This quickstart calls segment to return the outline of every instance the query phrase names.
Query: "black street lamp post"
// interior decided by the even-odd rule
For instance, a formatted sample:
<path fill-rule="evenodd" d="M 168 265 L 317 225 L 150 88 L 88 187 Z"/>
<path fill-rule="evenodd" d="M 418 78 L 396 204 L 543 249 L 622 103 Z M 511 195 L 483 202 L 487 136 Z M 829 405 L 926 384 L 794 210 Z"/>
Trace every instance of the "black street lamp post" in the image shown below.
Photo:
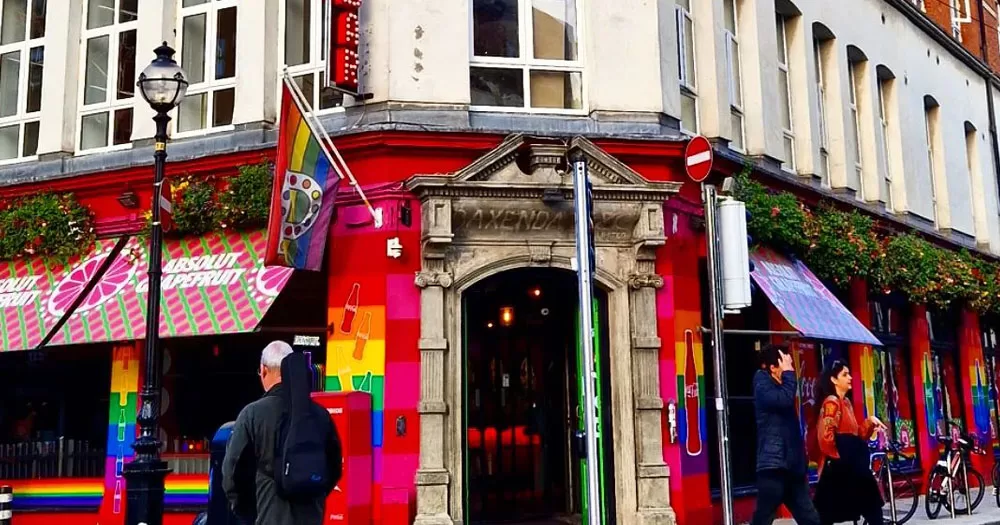
<path fill-rule="evenodd" d="M 160 203 L 166 157 L 167 125 L 171 118 L 167 113 L 179 104 L 185 95 L 188 84 L 183 71 L 173 59 L 174 50 L 165 43 L 155 50 L 156 57 L 139 76 L 137 84 L 142 95 L 156 113 L 154 119 L 156 126 L 154 157 L 154 181 L 151 211 L 152 215 L 149 250 L 144 382 L 140 395 L 140 406 L 137 417 L 140 433 L 133 446 L 135 451 L 134 461 L 124 467 L 123 473 L 127 481 L 126 506 L 126 525 L 162 525 L 163 517 L 165 476 L 171 471 L 161 459 L 158 421 L 160 409 L 160 398 L 162 358 L 159 343 L 159 332 L 162 256 L 162 233 Z"/>

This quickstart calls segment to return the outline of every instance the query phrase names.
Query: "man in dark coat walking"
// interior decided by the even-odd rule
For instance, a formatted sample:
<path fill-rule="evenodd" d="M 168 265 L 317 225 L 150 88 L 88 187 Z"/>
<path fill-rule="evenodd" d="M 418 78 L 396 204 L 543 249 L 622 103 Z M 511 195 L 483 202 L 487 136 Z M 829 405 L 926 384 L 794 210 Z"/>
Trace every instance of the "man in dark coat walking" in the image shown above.
<path fill-rule="evenodd" d="M 787 507 L 799 525 L 820 525 L 819 516 L 810 498 L 807 477 L 807 464 L 804 443 L 795 406 L 796 378 L 791 355 L 786 347 L 779 345 L 768 345 L 760 353 L 761 368 L 754 375 L 754 398 L 757 433 L 757 502 L 751 525 L 770 525 L 773 521 L 778 508 L 782 503 Z"/>
<path fill-rule="evenodd" d="M 257 525 L 322 525 L 324 516 L 325 497 L 309 501 L 289 501 L 279 496 L 274 476 L 274 467 L 279 423 L 288 403 L 286 389 L 282 382 L 282 361 L 294 350 L 286 343 L 277 341 L 268 345 L 263 351 L 258 372 L 265 394 L 262 398 L 246 406 L 237 417 L 223 463 L 223 487 L 234 511 L 242 518 Z M 341 448 L 335 427 L 324 409 L 315 404 L 315 409 L 322 412 L 320 420 L 330 425 L 316 430 L 326 434 L 326 458 L 333 483 L 339 479 L 342 468 Z"/>

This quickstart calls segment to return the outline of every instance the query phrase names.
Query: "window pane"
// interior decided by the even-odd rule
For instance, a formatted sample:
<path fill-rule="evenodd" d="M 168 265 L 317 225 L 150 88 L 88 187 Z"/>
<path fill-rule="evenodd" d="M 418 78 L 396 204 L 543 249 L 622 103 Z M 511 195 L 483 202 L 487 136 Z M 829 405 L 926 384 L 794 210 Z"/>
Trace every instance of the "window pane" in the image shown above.
<path fill-rule="evenodd" d="M 520 57 L 518 22 L 518 0 L 473 0 L 473 11 L 474 55 L 486 57 Z"/>
<path fill-rule="evenodd" d="M 343 106 L 344 95 L 342 93 L 330 88 L 326 88 L 325 73 L 320 72 L 320 82 L 319 105 L 319 109 L 323 110 Z"/>
<path fill-rule="evenodd" d="M 856 104 L 857 98 L 856 96 L 857 92 L 856 85 L 855 69 L 856 65 L 850 62 L 848 67 L 849 79 L 849 100 L 851 105 Z"/>
<path fill-rule="evenodd" d="M 131 140 L 133 120 L 133 112 L 132 108 L 123 108 L 115 111 L 114 116 L 113 145 L 128 144 Z"/>
<path fill-rule="evenodd" d="M 134 98 L 136 83 L 135 73 L 136 51 L 136 29 L 119 33 L 119 41 L 117 65 L 117 92 L 116 97 L 120 100 Z"/>
<path fill-rule="evenodd" d="M 110 25 L 114 23 L 114 16 L 115 0 L 88 0 L 87 7 L 87 28 L 90 29 L 98 28 Z"/>
<path fill-rule="evenodd" d="M 84 104 L 89 104 L 105 102 L 107 93 L 107 75 L 109 55 L 109 36 L 105 35 L 88 39 L 87 46 Z"/>
<path fill-rule="evenodd" d="M 286 0 L 285 25 L 285 64 L 290 66 L 308 63 L 310 58 L 311 0 Z"/>
<path fill-rule="evenodd" d="M 214 93 L 212 126 L 215 127 L 228 125 L 232 124 L 234 108 L 235 94 L 235 88 L 218 90 Z"/>
<path fill-rule="evenodd" d="M 780 14 L 776 16 L 776 40 L 778 56 L 778 62 L 781 64 L 787 64 L 785 40 L 785 19 Z"/>
<path fill-rule="evenodd" d="M 37 121 L 24 123 L 24 133 L 23 156 L 27 157 L 34 156 L 37 152 L 39 132 L 39 122 Z"/>
<path fill-rule="evenodd" d="M 0 127 L 0 160 L 6 160 L 13 159 L 18 157 L 18 143 L 19 125 L 16 124 L 8 126 Z"/>
<path fill-rule="evenodd" d="M 743 150 L 744 146 L 743 141 L 743 118 L 741 114 L 734 111 L 731 115 L 732 136 L 730 146 L 735 149 Z"/>
<path fill-rule="evenodd" d="M 235 76 L 236 62 L 237 14 L 236 7 L 222 9 L 218 13 L 216 53 L 216 64 L 215 79 L 231 78 Z"/>
<path fill-rule="evenodd" d="M 685 16 L 683 22 L 684 26 L 684 36 L 685 40 L 684 45 L 687 79 L 686 77 L 687 85 L 693 88 L 696 86 L 696 78 L 694 32 L 692 20 Z"/>
<path fill-rule="evenodd" d="M 685 94 L 682 90 L 681 97 L 682 120 L 681 125 L 684 130 L 696 133 L 698 132 L 697 109 L 697 101 L 695 97 Z"/>
<path fill-rule="evenodd" d="M 124 23 L 134 21 L 138 19 L 137 11 L 138 5 L 138 0 L 120 0 L 119 11 L 119 22 Z"/>
<path fill-rule="evenodd" d="M 182 39 L 182 66 L 188 76 L 189 83 L 194 84 L 205 81 L 205 56 L 206 22 L 207 15 L 203 13 L 183 18 Z"/>
<path fill-rule="evenodd" d="M 306 100 L 312 105 L 315 101 L 314 80 L 314 74 L 310 73 L 294 77 L 293 80 L 298 86 L 304 95 Z"/>
<path fill-rule="evenodd" d="M 478 106 L 524 107 L 524 95 L 523 72 L 519 69 L 484 68 L 472 67 L 470 73 L 471 104 Z"/>
<path fill-rule="evenodd" d="M 35 112 L 40 110 L 42 95 L 42 87 L 44 60 L 44 48 L 40 46 L 31 49 L 29 52 L 29 63 L 26 112 L 30 113 Z"/>
<path fill-rule="evenodd" d="M 81 149 L 84 150 L 98 148 L 107 146 L 108 136 L 108 112 L 96 113 L 98 114 L 87 115 L 82 117 L 81 128 L 82 137 L 81 138 Z"/>
<path fill-rule="evenodd" d="M 33 0 L 30 25 L 30 38 L 33 39 L 45 37 L 45 20 L 47 4 L 47 0 Z"/>
<path fill-rule="evenodd" d="M 573 109 L 582 109 L 582 74 L 578 72 L 532 71 L 530 77 L 531 107 L 538 108 Z"/>
<path fill-rule="evenodd" d="M 683 8 L 684 9 L 690 13 L 691 9 L 690 0 L 677 0 L 676 5 Z"/>
<path fill-rule="evenodd" d="M 195 6 L 207 3 L 211 0 L 183 0 L 182 6 L 184 7 L 188 7 Z"/>
<path fill-rule="evenodd" d="M 782 167 L 789 170 L 794 169 L 795 164 L 794 160 L 795 156 L 794 151 L 794 140 L 786 135 L 783 140 L 784 152 L 784 162 L 782 163 Z"/>
<path fill-rule="evenodd" d="M 207 112 L 206 102 L 207 100 L 205 92 L 194 95 L 187 95 L 182 101 L 179 107 L 178 116 L 178 131 L 182 132 L 202 129 L 206 127 Z"/>
<path fill-rule="evenodd" d="M 792 129 L 790 110 L 790 98 L 788 86 L 788 72 L 779 69 L 778 74 L 779 93 L 781 97 L 780 104 L 781 121 L 784 129 L 788 130 Z"/>
<path fill-rule="evenodd" d="M 0 27 L 0 44 L 8 44 L 23 41 L 25 37 L 27 10 L 27 0 L 3 0 L 2 23 Z M 14 153 L 16 157 L 17 148 L 15 146 Z"/>
<path fill-rule="evenodd" d="M 742 106 L 742 93 L 741 74 L 739 52 L 739 44 L 734 40 L 730 40 L 731 45 L 730 48 L 731 52 L 730 57 L 730 65 L 732 77 L 732 98 L 731 102 L 735 105 Z"/>
<path fill-rule="evenodd" d="M 565 60 L 577 60 L 577 37 L 576 24 L 577 16 L 575 0 L 532 0 L 532 13 L 534 57 L 540 59 Z"/>
<path fill-rule="evenodd" d="M 736 0 L 723 0 L 725 29 L 734 35 L 737 34 L 736 27 L 737 29 L 736 18 L 736 9 L 735 4 Z"/>
<path fill-rule="evenodd" d="M 6 117 L 16 115 L 18 108 L 18 98 L 20 63 L 20 51 L 13 51 L 0 55 L 0 117 Z"/>

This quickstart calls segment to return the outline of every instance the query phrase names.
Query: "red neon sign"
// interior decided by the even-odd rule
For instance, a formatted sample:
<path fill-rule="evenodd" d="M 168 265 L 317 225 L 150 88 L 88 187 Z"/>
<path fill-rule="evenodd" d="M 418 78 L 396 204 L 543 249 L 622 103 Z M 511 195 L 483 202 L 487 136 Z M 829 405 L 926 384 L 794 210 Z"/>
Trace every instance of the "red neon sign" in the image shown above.
<path fill-rule="evenodd" d="M 328 84 L 338 89 L 352 93 L 357 93 L 359 85 L 358 76 L 358 49 L 360 41 L 359 12 L 361 5 L 361 0 L 328 0 L 327 39 L 329 46 L 326 72 Z"/>

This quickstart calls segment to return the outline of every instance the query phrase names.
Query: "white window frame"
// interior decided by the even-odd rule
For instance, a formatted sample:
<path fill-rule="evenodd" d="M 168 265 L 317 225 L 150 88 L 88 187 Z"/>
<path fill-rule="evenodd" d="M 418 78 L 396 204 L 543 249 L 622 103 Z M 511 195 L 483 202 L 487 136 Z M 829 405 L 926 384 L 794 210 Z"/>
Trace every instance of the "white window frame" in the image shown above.
<path fill-rule="evenodd" d="M 779 58 L 777 64 L 779 72 L 783 72 L 785 76 L 785 82 L 788 95 L 787 106 L 787 110 L 789 117 L 788 127 L 782 129 L 784 138 L 791 143 L 791 157 L 782 163 L 781 167 L 786 171 L 795 172 L 797 168 L 795 145 L 794 120 L 790 74 L 788 59 L 789 55 L 789 50 L 787 38 L 787 17 L 780 14 L 776 14 L 776 21 L 780 23 L 780 27 L 776 26 L 776 30 L 780 31 L 782 48 L 784 61 Z"/>
<path fill-rule="evenodd" d="M 495 106 L 470 106 L 470 111 L 570 115 L 586 115 L 589 111 L 588 81 L 585 69 L 585 41 L 586 30 L 584 18 L 585 0 L 575 0 L 577 59 L 572 61 L 566 60 L 538 59 L 532 57 L 533 51 L 532 0 L 518 0 L 518 34 L 519 58 L 475 56 L 475 25 L 473 11 L 470 0 L 469 19 L 469 60 L 470 68 L 481 67 L 487 68 L 518 69 L 522 71 L 523 107 Z M 580 73 L 581 82 L 581 109 L 547 108 L 531 107 L 530 80 L 531 71 Z"/>
<path fill-rule="evenodd" d="M 195 95 L 206 94 L 206 126 L 199 129 L 181 132 L 178 127 L 179 114 L 180 108 L 177 109 L 178 114 L 172 122 L 174 137 L 181 138 L 201 135 L 223 131 L 231 131 L 235 129 L 234 124 L 212 127 L 212 120 L 214 105 L 214 92 L 226 89 L 235 89 L 239 75 L 239 60 L 233 56 L 235 72 L 232 77 L 224 79 L 215 79 L 216 55 L 216 44 L 218 40 L 218 11 L 232 7 L 236 8 L 238 18 L 239 0 L 209 0 L 208 2 L 184 8 L 183 3 L 178 1 L 176 28 L 178 47 L 176 55 L 182 58 L 184 45 L 183 22 L 186 17 L 206 13 L 205 46 L 205 73 L 203 82 L 189 85 L 184 100 L 191 98 Z M 234 94 L 234 119 L 239 106 Z M 239 52 L 239 33 L 237 29 L 237 56 Z M 249 5 L 244 4 L 244 10 Z"/>
<path fill-rule="evenodd" d="M 879 118 L 882 136 L 881 140 L 882 152 L 885 163 L 885 171 L 882 175 L 886 185 L 885 206 L 890 212 L 894 211 L 892 172 L 890 156 L 891 154 L 889 142 L 889 109 L 887 105 L 885 94 L 886 83 L 888 80 L 882 79 L 878 79 L 877 88 L 877 94 L 879 98 Z"/>
<path fill-rule="evenodd" d="M 723 30 L 726 40 L 725 48 L 727 63 L 727 74 L 728 78 L 731 121 L 733 116 L 739 116 L 741 125 L 739 130 L 732 130 L 733 135 L 739 133 L 741 148 L 734 147 L 730 141 L 730 149 L 742 153 L 746 153 L 745 116 L 743 109 L 743 87 L 742 83 L 743 71 L 740 53 L 734 51 L 739 45 L 739 0 L 723 0 L 732 3 L 733 7 L 734 27 L 734 33 L 725 28 Z M 738 71 L 740 75 L 739 100 L 736 100 L 737 87 L 734 71 Z"/>
<path fill-rule="evenodd" d="M 82 155 L 128 149 L 132 148 L 132 140 L 124 144 L 114 145 L 114 115 L 117 110 L 133 108 L 133 130 L 135 119 L 135 101 L 140 95 L 138 87 L 134 87 L 133 97 L 128 99 L 116 100 L 118 73 L 119 38 L 121 34 L 131 30 L 136 30 L 136 39 L 138 43 L 138 20 L 123 23 L 119 23 L 119 11 L 122 0 L 114 0 L 113 23 L 99 28 L 87 29 L 89 1 L 83 0 L 84 5 L 81 24 L 82 34 L 81 38 L 78 101 L 78 113 L 76 117 L 75 154 Z M 108 35 L 109 43 L 106 95 L 104 102 L 85 105 L 87 56 L 87 44 L 90 39 Z M 106 146 L 84 150 L 82 145 L 84 117 L 102 113 L 108 113 L 108 126 Z M 136 78 L 139 72 L 137 59 L 134 68 Z M 133 87 L 137 79 L 133 77 L 132 81 Z"/>
<path fill-rule="evenodd" d="M 934 137 L 936 130 L 932 129 L 932 114 L 935 108 L 924 108 L 925 119 L 927 155 L 929 166 L 930 184 L 933 213 L 934 224 L 938 225 L 938 198 L 936 184 L 936 153 L 934 145 Z"/>
<path fill-rule="evenodd" d="M 949 7 L 951 31 L 952 36 L 960 43 L 963 41 L 961 27 L 960 18 L 961 9 L 958 0 L 949 0 Z"/>
<path fill-rule="evenodd" d="M 19 52 L 19 61 L 17 103 L 17 109 L 14 115 L 0 118 L 0 129 L 14 125 L 19 127 L 18 132 L 17 155 L 10 159 L 0 160 L 0 166 L 38 159 L 37 148 L 35 155 L 23 156 L 26 124 L 38 122 L 40 127 L 41 110 L 27 113 L 28 87 L 28 79 L 30 72 L 30 58 L 31 48 L 43 47 L 43 70 L 44 72 L 45 38 L 49 28 L 46 23 L 46 30 L 42 37 L 34 39 L 30 39 L 32 1 L 28 0 L 27 5 L 27 13 L 24 30 L 25 39 L 20 41 L 0 46 L 0 55 L 16 51 Z M 3 15 L 2 2 L 0 2 L 0 21 Z M 43 83 L 43 104 L 44 102 L 44 81 Z"/>
<path fill-rule="evenodd" d="M 694 55 L 696 51 L 696 44 L 694 24 L 692 13 L 678 2 L 675 10 L 678 48 L 678 78 L 680 87 L 681 97 L 686 97 L 694 101 L 695 107 L 695 119 L 694 126 L 690 127 L 681 119 L 681 132 L 688 135 L 698 135 L 700 128 L 699 103 L 697 89 L 697 61 L 693 60 L 694 66 L 693 71 L 688 71 L 687 58 L 689 40 L 691 47 L 690 52 Z M 692 27 L 691 34 L 687 35 L 686 22 L 690 22 Z"/>
<path fill-rule="evenodd" d="M 819 140 L 820 161 L 824 170 L 821 177 L 823 184 L 829 184 L 830 172 L 828 142 L 828 135 L 826 111 L 826 93 L 824 77 L 824 61 L 822 55 L 822 50 L 823 42 L 819 40 L 814 40 L 814 54 L 816 78 L 816 90 L 817 94 L 819 127 L 820 141 Z"/>
<path fill-rule="evenodd" d="M 305 63 L 292 66 L 285 64 L 286 49 L 287 5 L 288 0 L 279 0 L 279 64 L 276 100 L 280 102 L 283 83 L 282 79 L 286 67 L 290 77 L 294 78 L 309 74 L 314 74 L 314 91 L 309 102 L 315 114 L 320 115 L 344 111 L 351 96 L 345 95 L 340 106 L 320 110 L 319 104 L 323 86 L 320 82 L 326 71 L 326 64 L 327 44 L 323 8 L 329 0 L 310 0 L 310 41 L 309 60 Z"/>
<path fill-rule="evenodd" d="M 859 184 L 858 194 L 861 200 L 865 200 L 865 186 L 862 156 L 862 142 L 861 135 L 859 106 L 858 104 L 859 94 L 855 68 L 860 67 L 860 63 L 848 61 L 849 95 L 849 107 L 853 121 L 854 137 L 855 161 L 855 169 Z"/>

